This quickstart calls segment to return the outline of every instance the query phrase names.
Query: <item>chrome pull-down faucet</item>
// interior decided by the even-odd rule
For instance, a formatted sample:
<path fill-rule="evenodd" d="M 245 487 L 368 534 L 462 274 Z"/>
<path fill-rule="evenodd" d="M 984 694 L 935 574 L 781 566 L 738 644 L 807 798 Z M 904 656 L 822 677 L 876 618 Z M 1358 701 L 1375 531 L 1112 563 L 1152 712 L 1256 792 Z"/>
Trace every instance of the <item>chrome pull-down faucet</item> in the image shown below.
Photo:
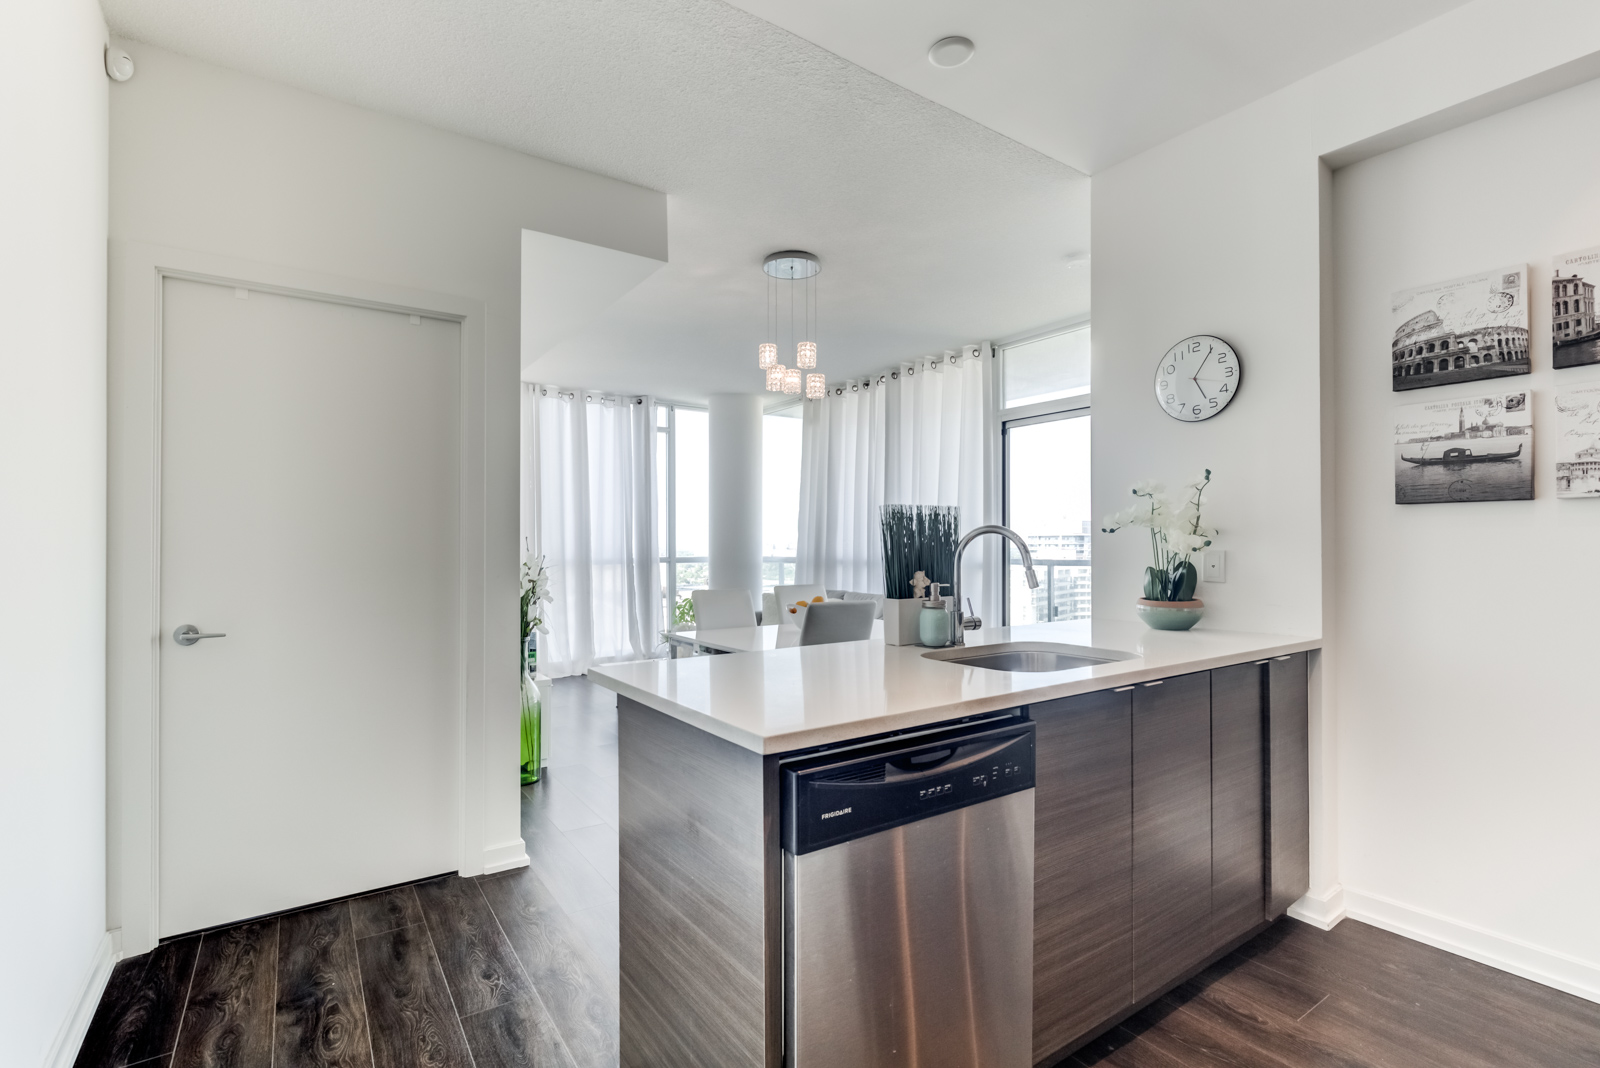
<path fill-rule="evenodd" d="M 961 567 L 963 554 L 968 545 L 978 536 L 991 533 L 1000 535 L 1008 539 L 1017 546 L 1025 572 L 1029 589 L 1036 589 L 1040 584 L 1034 570 L 1030 552 L 1024 540 L 1017 534 L 1006 526 L 990 524 L 976 527 L 961 538 L 956 551 L 952 591 L 955 618 L 954 622 L 952 644 L 964 645 L 964 631 L 979 629 L 982 625 L 981 619 L 976 616 L 963 613 L 961 606 Z"/>

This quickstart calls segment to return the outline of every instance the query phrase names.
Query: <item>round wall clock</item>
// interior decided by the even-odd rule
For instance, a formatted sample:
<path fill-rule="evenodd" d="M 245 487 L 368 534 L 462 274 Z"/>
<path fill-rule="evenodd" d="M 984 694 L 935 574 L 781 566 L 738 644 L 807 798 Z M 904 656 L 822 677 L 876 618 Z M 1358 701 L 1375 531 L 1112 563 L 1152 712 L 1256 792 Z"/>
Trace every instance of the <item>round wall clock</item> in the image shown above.
<path fill-rule="evenodd" d="M 1172 346 L 1158 363 L 1154 378 L 1156 400 L 1167 414 L 1182 421 L 1196 422 L 1211 418 L 1224 410 L 1237 394 L 1242 375 L 1242 365 L 1238 355 L 1228 343 L 1212 335 L 1195 335 Z"/>

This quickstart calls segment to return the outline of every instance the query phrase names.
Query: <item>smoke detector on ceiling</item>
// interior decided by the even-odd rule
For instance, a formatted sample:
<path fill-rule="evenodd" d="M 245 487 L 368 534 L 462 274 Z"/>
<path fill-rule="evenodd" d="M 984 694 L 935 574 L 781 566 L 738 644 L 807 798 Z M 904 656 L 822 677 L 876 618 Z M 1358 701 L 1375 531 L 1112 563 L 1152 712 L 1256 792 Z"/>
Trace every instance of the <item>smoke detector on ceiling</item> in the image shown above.
<path fill-rule="evenodd" d="M 928 58 L 933 65 L 944 68 L 952 68 L 962 65 L 970 59 L 976 48 L 970 39 L 960 36 L 949 36 L 936 41 L 928 50 Z"/>

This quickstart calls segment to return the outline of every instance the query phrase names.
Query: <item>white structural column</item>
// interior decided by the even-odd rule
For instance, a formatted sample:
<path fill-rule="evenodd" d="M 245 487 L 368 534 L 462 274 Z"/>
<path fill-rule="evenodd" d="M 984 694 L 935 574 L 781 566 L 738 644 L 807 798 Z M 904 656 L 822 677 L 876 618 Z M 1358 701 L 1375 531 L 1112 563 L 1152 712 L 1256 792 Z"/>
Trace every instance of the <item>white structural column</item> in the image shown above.
<path fill-rule="evenodd" d="M 710 586 L 715 589 L 745 588 L 751 591 L 753 607 L 759 603 L 761 583 L 763 395 L 757 394 L 714 394 L 709 399 L 709 516 Z"/>

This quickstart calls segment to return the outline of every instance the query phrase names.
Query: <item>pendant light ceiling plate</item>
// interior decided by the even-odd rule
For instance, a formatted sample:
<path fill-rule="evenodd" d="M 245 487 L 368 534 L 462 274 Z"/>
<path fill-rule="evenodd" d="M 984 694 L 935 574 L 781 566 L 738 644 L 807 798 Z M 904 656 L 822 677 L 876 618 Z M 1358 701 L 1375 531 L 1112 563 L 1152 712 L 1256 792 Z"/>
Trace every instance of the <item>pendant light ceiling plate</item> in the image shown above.
<path fill-rule="evenodd" d="M 762 264 L 764 272 L 774 278 L 788 280 L 801 280 L 810 278 L 820 273 L 820 262 L 815 255 L 804 251 L 788 250 L 773 253 L 767 256 Z"/>

